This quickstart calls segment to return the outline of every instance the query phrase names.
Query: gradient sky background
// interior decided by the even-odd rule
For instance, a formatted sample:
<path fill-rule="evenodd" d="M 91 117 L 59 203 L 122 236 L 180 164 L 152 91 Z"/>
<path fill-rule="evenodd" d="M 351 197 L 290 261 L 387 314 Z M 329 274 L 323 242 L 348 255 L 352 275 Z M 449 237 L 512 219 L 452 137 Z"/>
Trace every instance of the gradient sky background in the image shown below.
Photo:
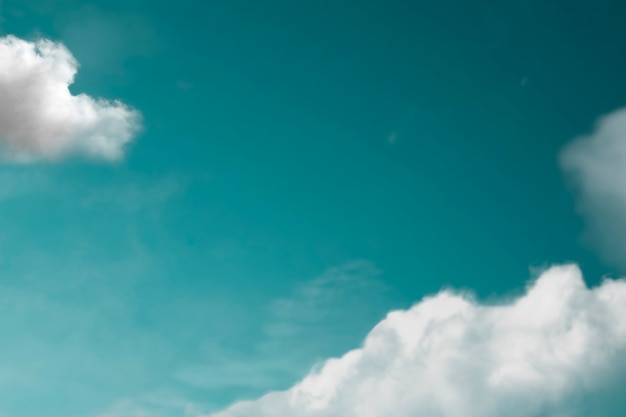
<path fill-rule="evenodd" d="M 81 64 L 72 92 L 119 99 L 142 111 L 144 129 L 121 164 L 80 161 L 0 166 L 0 413 L 4 417 L 99 417 L 114 404 L 140 399 L 158 416 L 179 416 L 188 400 L 208 411 L 294 383 L 319 359 L 340 354 L 359 344 L 368 330 L 392 308 L 406 307 L 443 287 L 469 288 L 484 300 L 521 293 L 534 268 L 575 260 L 593 285 L 605 274 L 619 274 L 579 238 L 585 226 L 557 163 L 558 151 L 575 137 L 589 131 L 597 117 L 625 104 L 626 3 L 617 1 L 412 1 L 146 1 L 0 0 L 0 32 L 30 39 L 41 36 L 65 43 Z"/>

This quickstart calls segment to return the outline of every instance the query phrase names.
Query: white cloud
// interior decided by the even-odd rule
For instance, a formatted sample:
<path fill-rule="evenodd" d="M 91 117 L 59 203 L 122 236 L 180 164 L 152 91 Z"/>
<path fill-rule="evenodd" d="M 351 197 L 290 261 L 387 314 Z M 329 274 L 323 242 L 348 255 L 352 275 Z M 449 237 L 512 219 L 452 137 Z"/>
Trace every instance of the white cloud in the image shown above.
<path fill-rule="evenodd" d="M 587 289 L 577 266 L 553 267 L 542 274 L 523 296 L 506 305 L 483 305 L 466 296 L 446 291 L 424 300 L 407 311 L 393 311 L 369 333 L 362 348 L 351 351 L 340 358 L 328 360 L 289 390 L 269 393 L 259 400 L 239 403 L 210 417 L 416 417 L 459 417 L 606 416 L 610 401 L 593 399 L 611 387 L 612 377 L 623 375 L 626 362 L 626 281 L 608 280 L 594 289 Z"/>
<path fill-rule="evenodd" d="M 588 223 L 587 239 L 598 246 L 605 260 L 622 267 L 626 267 L 626 201 L 626 109 L 621 109 L 603 117 L 599 120 L 594 131 L 589 135 L 578 138 L 564 149 L 560 156 L 561 167 L 579 193 L 579 209 L 586 218 Z"/>
<path fill-rule="evenodd" d="M 107 160 L 118 160 L 123 156 L 125 147 L 139 130 L 140 114 L 120 102 L 93 98 L 84 94 L 72 95 L 69 88 L 77 71 L 78 64 L 68 49 L 62 44 L 43 39 L 31 42 L 11 36 L 0 37 L 0 149 L 5 159 L 21 161 L 54 160 L 67 156 L 80 155 Z"/>

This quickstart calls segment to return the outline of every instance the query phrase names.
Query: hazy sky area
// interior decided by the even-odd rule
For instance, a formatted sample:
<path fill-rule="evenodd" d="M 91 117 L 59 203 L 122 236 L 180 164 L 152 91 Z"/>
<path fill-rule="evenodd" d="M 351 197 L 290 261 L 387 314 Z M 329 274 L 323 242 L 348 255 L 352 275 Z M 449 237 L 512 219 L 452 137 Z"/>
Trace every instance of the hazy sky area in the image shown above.
<path fill-rule="evenodd" d="M 410 1 L 278 1 L 0 0 L 0 417 L 618 417 L 626 411 L 626 280 L 626 205 L 626 2 L 610 0 Z"/>

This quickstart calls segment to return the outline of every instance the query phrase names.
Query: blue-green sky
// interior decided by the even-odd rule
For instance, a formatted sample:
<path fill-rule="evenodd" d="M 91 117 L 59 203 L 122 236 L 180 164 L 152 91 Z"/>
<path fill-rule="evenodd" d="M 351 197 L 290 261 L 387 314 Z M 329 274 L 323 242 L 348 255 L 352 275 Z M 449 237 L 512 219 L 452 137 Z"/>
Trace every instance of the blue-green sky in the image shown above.
<path fill-rule="evenodd" d="M 592 286 L 604 275 L 620 273 L 581 237 L 586 225 L 557 161 L 560 150 L 574 138 L 591 131 L 597 118 L 625 104 L 626 3 L 604 0 L 593 2 L 550 0 L 476 1 L 174 1 L 0 0 L 0 34 L 31 40 L 41 37 L 64 43 L 80 64 L 71 93 L 121 100 L 141 113 L 142 128 L 120 161 L 110 163 L 81 157 L 31 163 L 4 163 L 0 168 L 0 417 L 133 417 L 142 411 L 113 411 L 118 407 L 148 411 L 150 417 L 181 417 L 192 406 L 207 412 L 293 384 L 316 362 L 356 347 L 390 309 L 403 308 L 445 287 L 472 289 L 481 300 L 521 293 L 533 269 L 575 260 Z"/>

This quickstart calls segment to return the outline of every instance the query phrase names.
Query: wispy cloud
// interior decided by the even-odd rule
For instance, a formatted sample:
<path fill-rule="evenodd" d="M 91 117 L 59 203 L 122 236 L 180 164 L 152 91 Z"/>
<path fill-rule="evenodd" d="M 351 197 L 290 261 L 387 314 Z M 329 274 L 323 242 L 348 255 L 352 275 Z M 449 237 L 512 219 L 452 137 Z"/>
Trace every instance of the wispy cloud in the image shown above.
<path fill-rule="evenodd" d="M 251 336 L 252 340 L 244 353 L 216 345 L 208 348 L 208 357 L 205 363 L 192 364 L 179 370 L 176 375 L 177 379 L 192 386 L 212 390 L 229 388 L 241 390 L 242 395 L 254 395 L 273 387 L 282 387 L 294 381 L 314 363 L 321 358 L 337 352 L 337 346 L 344 348 L 354 345 L 366 332 L 368 327 L 380 319 L 390 306 L 390 292 L 379 278 L 381 271 L 371 262 L 364 260 L 355 260 L 327 270 L 317 278 L 298 284 L 289 295 L 274 300 L 267 307 L 267 314 L 259 326 L 260 334 Z"/>
<path fill-rule="evenodd" d="M 267 315 L 261 320 L 260 335 L 251 335 L 248 340 L 247 349 L 235 349 L 212 342 L 212 337 L 206 341 L 207 360 L 178 368 L 170 382 L 163 381 L 163 386 L 173 387 L 138 395 L 119 398 L 104 410 L 88 417 L 201 417 L 209 411 L 221 409 L 227 403 L 242 397 L 252 398 L 265 392 L 268 388 L 288 386 L 298 379 L 321 355 L 325 354 L 324 344 L 337 344 L 336 338 L 349 333 L 356 339 L 362 337 L 355 322 L 364 321 L 364 326 L 377 321 L 377 317 L 389 308 L 388 290 L 379 279 L 381 272 L 369 261 L 355 260 L 327 270 L 318 277 L 295 286 L 290 294 L 270 302 L 266 309 Z M 352 339 L 343 345 L 353 345 Z"/>
<path fill-rule="evenodd" d="M 621 109 L 605 116 L 600 119 L 591 134 L 580 137 L 564 148 L 560 156 L 561 167 L 578 194 L 579 209 L 588 221 L 587 240 L 598 247 L 603 257 L 608 261 L 626 269 L 626 216 L 626 109 Z"/>
<path fill-rule="evenodd" d="M 94 417 L 171 417 L 175 416 L 180 417 L 198 417 L 200 412 L 196 405 L 188 401 L 174 391 L 168 390 L 160 390 L 134 398 L 124 398 L 117 401 L 106 410 L 93 416 Z"/>
<path fill-rule="evenodd" d="M 122 158 L 125 148 L 139 130 L 141 114 L 118 101 L 111 101 L 93 98 L 84 94 L 72 95 L 69 88 L 77 71 L 78 64 L 70 52 L 64 45 L 47 40 L 27 41 L 12 36 L 0 37 L 0 150 L 5 159 L 21 161 L 56 160 L 66 156 L 79 155 L 111 161 Z"/>
<path fill-rule="evenodd" d="M 318 278 L 301 284 L 296 288 L 290 297 L 276 299 L 270 306 L 271 320 L 262 328 L 267 336 L 282 338 L 303 335 L 310 336 L 311 327 L 326 325 L 329 320 L 335 323 L 342 320 L 342 316 L 352 316 L 358 314 L 365 314 L 368 307 L 377 308 L 389 290 L 377 277 L 382 273 L 372 262 L 364 260 L 354 260 L 338 267 L 330 268 Z"/>
<path fill-rule="evenodd" d="M 214 413 L 210 417 L 410 417 L 422 415 L 453 417 L 492 417 L 500 416 L 523 417 L 543 415 L 566 416 L 608 415 L 609 408 L 616 405 L 593 396 L 611 390 L 613 377 L 626 375 L 626 282 L 608 280 L 595 289 L 587 289 L 577 266 L 552 267 L 529 287 L 526 294 L 507 305 L 481 305 L 470 298 L 447 291 L 425 299 L 408 310 L 392 312 L 370 332 L 361 348 L 349 352 L 340 358 L 330 359 L 288 390 L 270 393 L 255 401 L 237 403 L 223 412 Z"/>

